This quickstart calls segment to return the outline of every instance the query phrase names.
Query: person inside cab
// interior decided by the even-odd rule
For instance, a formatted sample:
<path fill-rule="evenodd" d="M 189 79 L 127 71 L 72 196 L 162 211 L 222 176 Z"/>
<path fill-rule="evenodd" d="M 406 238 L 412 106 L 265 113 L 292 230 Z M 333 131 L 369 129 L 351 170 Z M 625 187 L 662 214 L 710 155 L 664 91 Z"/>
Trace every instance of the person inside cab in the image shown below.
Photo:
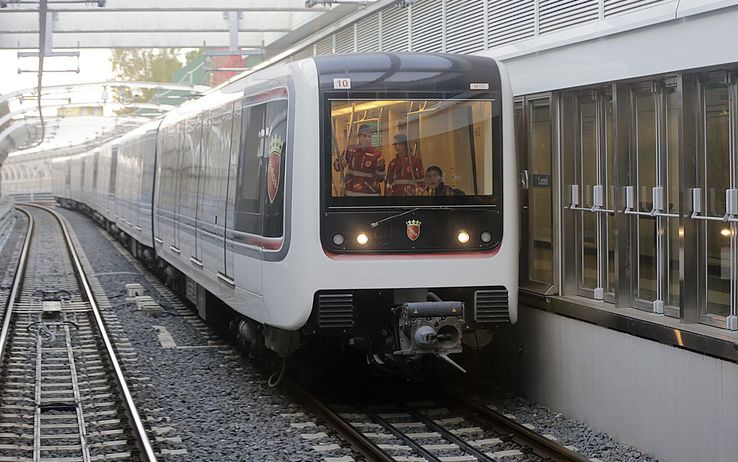
<path fill-rule="evenodd" d="M 377 196 L 381 195 L 380 184 L 384 181 L 386 174 L 385 160 L 380 150 L 372 145 L 373 128 L 369 125 L 363 124 L 358 128 L 357 144 L 351 145 L 334 163 L 334 169 L 339 172 L 343 171 L 343 180 L 345 191 L 345 196 Z"/>
<path fill-rule="evenodd" d="M 393 147 L 396 153 L 395 157 L 389 164 L 387 171 L 385 194 L 389 196 L 407 196 L 422 195 L 425 188 L 425 177 L 421 159 L 417 156 L 410 153 L 406 135 L 402 134 L 398 134 L 394 136 Z"/>
<path fill-rule="evenodd" d="M 446 185 L 444 181 L 443 172 L 440 167 L 433 165 L 428 168 L 425 174 L 429 195 L 434 196 L 450 196 L 465 195 L 462 190 Z"/>

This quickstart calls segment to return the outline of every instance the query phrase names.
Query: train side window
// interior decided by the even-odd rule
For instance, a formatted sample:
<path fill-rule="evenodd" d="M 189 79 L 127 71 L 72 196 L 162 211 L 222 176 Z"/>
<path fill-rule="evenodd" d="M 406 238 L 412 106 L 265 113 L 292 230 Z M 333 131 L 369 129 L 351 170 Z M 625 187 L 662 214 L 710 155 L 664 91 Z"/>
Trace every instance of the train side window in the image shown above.
<path fill-rule="evenodd" d="M 82 158 L 80 163 L 81 165 L 81 177 L 80 182 L 81 190 L 84 190 L 85 184 L 85 176 L 86 158 Z"/>
<path fill-rule="evenodd" d="M 99 152 L 95 152 L 93 156 L 93 163 L 92 190 L 95 191 L 97 190 L 98 164 L 99 164 Z"/>
<path fill-rule="evenodd" d="M 242 128 L 239 161 L 238 165 L 234 230 L 255 234 L 261 234 L 261 202 L 262 162 L 263 130 L 266 112 L 266 103 L 255 106 L 244 108 L 242 118 Z"/>
<path fill-rule="evenodd" d="M 109 194 L 116 194 L 116 179 L 117 167 L 118 147 L 113 145 L 111 153 L 110 175 L 109 182 Z"/>
<path fill-rule="evenodd" d="M 268 237 L 280 237 L 283 233 L 284 180 L 287 128 L 288 106 L 286 99 L 268 103 L 265 119 L 265 130 L 264 159 L 265 177 L 264 198 L 264 213 L 263 236 Z"/>

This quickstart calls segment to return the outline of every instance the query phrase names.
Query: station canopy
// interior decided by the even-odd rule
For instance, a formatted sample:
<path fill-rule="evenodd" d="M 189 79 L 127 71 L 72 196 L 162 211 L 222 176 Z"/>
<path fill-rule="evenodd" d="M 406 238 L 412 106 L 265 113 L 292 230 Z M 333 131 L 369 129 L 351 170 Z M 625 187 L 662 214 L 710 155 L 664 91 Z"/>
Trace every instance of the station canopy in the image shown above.
<path fill-rule="evenodd" d="M 260 50 L 268 49 L 289 33 L 294 37 L 307 35 L 328 25 L 368 2 L 359 2 L 329 6 L 319 4 L 308 8 L 304 0 L 112 0 L 86 1 L 47 0 L 45 8 L 48 18 L 46 25 L 47 31 L 53 34 L 53 49 L 104 48 L 174 48 L 227 47 L 232 46 L 233 34 L 237 35 L 237 43 L 241 48 Z M 39 48 L 39 0 L 0 0 L 0 49 Z"/>
<path fill-rule="evenodd" d="M 315 0 L 113 0 L 82 1 L 78 0 L 0 0 L 0 50 L 20 50 L 18 56 L 28 58 L 39 57 L 39 63 L 57 56 L 75 56 L 85 48 L 199 48 L 214 56 L 259 57 L 264 60 L 279 54 L 301 40 L 365 6 L 375 0 L 340 0 L 332 3 Z M 61 141 L 58 131 L 90 129 L 103 132 L 107 126 L 123 132 L 142 118 L 136 117 L 111 124 L 103 120 L 108 117 L 97 109 L 116 87 L 120 83 L 98 82 L 97 94 L 103 95 L 101 101 L 90 101 L 75 108 L 71 102 L 80 100 L 71 95 L 78 91 L 91 92 L 89 85 L 66 85 L 59 88 L 29 88 L 0 96 L 0 165 L 10 151 L 20 154 L 26 150 L 46 146 L 51 149 L 68 144 L 75 135 L 69 135 Z M 179 88 L 160 88 L 156 91 L 174 92 L 183 98 L 200 96 L 208 88 L 178 81 Z M 150 115 L 164 112 L 170 107 L 159 100 L 141 104 L 138 113 Z M 84 116 L 78 123 L 60 123 L 54 118 L 66 118 L 71 116 Z M 38 106 L 42 106 L 44 118 L 39 117 Z M 49 136 L 56 136 L 56 142 L 50 144 Z M 151 82 L 139 82 L 145 89 Z"/>

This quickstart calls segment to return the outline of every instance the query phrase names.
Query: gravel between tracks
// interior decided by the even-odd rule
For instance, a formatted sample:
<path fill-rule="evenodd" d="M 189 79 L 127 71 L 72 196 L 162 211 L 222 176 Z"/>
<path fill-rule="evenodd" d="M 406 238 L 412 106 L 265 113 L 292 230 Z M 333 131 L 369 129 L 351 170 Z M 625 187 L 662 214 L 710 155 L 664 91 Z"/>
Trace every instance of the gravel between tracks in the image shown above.
<path fill-rule="evenodd" d="M 77 212 L 57 208 L 69 221 L 132 344 L 139 353 L 138 371 L 150 378 L 151 386 L 139 393 L 139 407 L 147 417 L 150 423 L 174 428 L 160 438 L 180 439 L 187 452 L 165 455 L 164 460 L 207 461 L 324 461 L 324 455 L 313 450 L 315 443 L 300 437 L 301 429 L 290 427 L 294 420 L 281 414 L 297 414 L 302 410 L 280 391 L 271 389 L 266 384 L 266 378 L 240 353 L 228 345 L 220 342 L 215 334 L 206 329 L 198 329 L 177 312 L 170 309 L 172 302 L 159 293 L 108 241 L 94 222 Z M 158 318 L 134 310 L 135 306 L 126 300 L 124 291 L 126 283 L 141 283 L 146 292 L 162 304 L 168 313 Z M 153 326 L 163 326 L 169 331 L 179 348 L 163 348 Z M 309 432 L 319 431 L 310 426 Z"/>
<path fill-rule="evenodd" d="M 239 352 L 221 341 L 215 333 L 182 316 L 182 310 L 174 310 L 172 301 L 157 291 L 135 267 L 113 247 L 100 228 L 89 218 L 77 212 L 58 208 L 70 223 L 131 342 L 138 351 L 140 360 L 136 367 L 151 379 L 151 386 L 140 395 L 146 401 L 140 405 L 149 421 L 174 428 L 160 438 L 181 439 L 186 454 L 170 453 L 163 460 L 202 461 L 322 461 L 352 453 L 328 429 L 313 419 L 287 395 L 266 385 L 266 377 Z M 537 432 L 550 435 L 596 461 L 655 462 L 655 458 L 636 449 L 616 442 L 609 435 L 591 430 L 585 425 L 492 385 L 480 400 L 493 405 L 503 413 L 513 415 L 521 424 L 532 424 Z M 142 283 L 146 293 L 161 303 L 166 315 L 154 318 L 139 311 L 125 298 L 125 283 Z M 178 348 L 163 348 L 153 326 L 163 326 L 170 332 Z M 316 448 L 337 447 L 332 451 L 315 450 Z M 318 439 L 309 439 L 311 435 L 319 435 L 327 433 Z"/>

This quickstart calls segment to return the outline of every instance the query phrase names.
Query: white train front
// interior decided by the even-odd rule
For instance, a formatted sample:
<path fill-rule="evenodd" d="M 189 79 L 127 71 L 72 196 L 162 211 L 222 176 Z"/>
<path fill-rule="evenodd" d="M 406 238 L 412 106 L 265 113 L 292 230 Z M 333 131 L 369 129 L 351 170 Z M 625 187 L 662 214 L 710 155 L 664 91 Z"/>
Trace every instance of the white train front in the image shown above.
<path fill-rule="evenodd" d="M 241 333 L 284 356 L 312 344 L 346 346 L 394 360 L 460 352 L 465 344 L 476 346 L 494 324 L 517 321 L 518 209 L 511 91 L 503 67 L 491 59 L 471 56 L 414 54 L 327 55 L 267 68 L 232 82 L 94 151 L 55 161 L 55 194 L 60 204 L 84 207 L 124 239 L 135 254 L 161 270 L 196 304 L 201 316 L 239 325 Z"/>

